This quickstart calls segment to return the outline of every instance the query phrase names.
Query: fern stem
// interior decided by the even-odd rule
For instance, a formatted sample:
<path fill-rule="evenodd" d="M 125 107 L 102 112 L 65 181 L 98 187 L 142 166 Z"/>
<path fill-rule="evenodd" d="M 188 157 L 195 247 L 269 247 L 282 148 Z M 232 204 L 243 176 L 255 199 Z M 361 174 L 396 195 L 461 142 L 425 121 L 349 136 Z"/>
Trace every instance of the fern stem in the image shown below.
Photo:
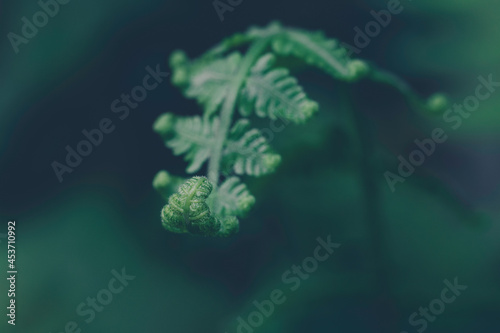
<path fill-rule="evenodd" d="M 241 66 L 234 78 L 230 89 L 222 107 L 220 115 L 220 122 L 216 137 L 215 139 L 214 148 L 209 161 L 208 170 L 208 177 L 216 189 L 218 184 L 220 175 L 219 172 L 223 147 L 232 121 L 232 117 L 239 91 L 245 80 L 251 67 L 265 49 L 270 39 L 265 38 L 255 42 L 250 47 L 242 61 Z"/>
<path fill-rule="evenodd" d="M 388 261 L 389 256 L 386 247 L 385 227 L 383 217 L 381 191 L 379 184 L 379 166 L 377 160 L 376 146 L 374 138 L 374 130 L 370 122 L 363 113 L 361 108 L 356 104 L 356 98 L 351 92 L 350 97 L 352 108 L 352 120 L 359 138 L 361 156 L 359 161 L 360 165 L 361 179 L 364 189 L 364 196 L 365 214 L 371 236 L 371 243 L 372 259 L 375 266 L 376 276 L 376 286 L 378 290 L 377 311 L 380 311 L 378 323 L 382 332 L 387 332 L 394 331 L 398 328 L 393 320 L 395 311 L 395 307 L 392 300 L 392 292 L 390 284 L 388 280 L 390 276 L 390 269 Z"/>
<path fill-rule="evenodd" d="M 399 77 L 385 70 L 373 67 L 369 75 L 369 79 L 375 82 L 383 83 L 391 86 L 395 88 L 409 101 L 410 105 L 418 110 L 430 111 L 439 111 L 439 109 L 433 110 L 432 106 L 428 105 L 428 101 L 422 98 L 413 90 L 409 84 Z"/>

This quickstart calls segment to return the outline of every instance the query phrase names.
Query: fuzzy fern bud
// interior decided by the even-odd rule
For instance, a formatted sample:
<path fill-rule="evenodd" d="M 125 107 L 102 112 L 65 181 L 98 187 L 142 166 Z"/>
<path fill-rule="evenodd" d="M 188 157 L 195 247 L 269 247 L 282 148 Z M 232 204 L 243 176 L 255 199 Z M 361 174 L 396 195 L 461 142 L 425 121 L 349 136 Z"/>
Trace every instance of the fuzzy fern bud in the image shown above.
<path fill-rule="evenodd" d="M 157 192 L 161 194 L 167 200 L 169 196 L 176 192 L 179 186 L 183 184 L 186 181 L 183 178 L 171 175 L 171 174 L 164 170 L 160 170 L 155 176 L 153 180 L 153 186 Z"/>
<path fill-rule="evenodd" d="M 177 193 L 170 196 L 168 203 L 162 210 L 161 214 L 162 224 L 167 230 L 177 233 L 188 233 L 197 235 L 212 236 L 227 236 L 235 233 L 238 229 L 239 224 L 236 217 L 226 217 L 222 219 L 215 217 L 212 213 L 207 203 L 207 200 L 212 191 L 213 186 L 206 177 L 193 177 L 180 186 Z"/>
<path fill-rule="evenodd" d="M 172 53 L 170 60 L 170 65 L 173 70 L 172 83 L 177 86 L 182 86 L 187 85 L 189 81 L 188 64 L 188 57 L 183 51 L 177 50 Z"/>
<path fill-rule="evenodd" d="M 347 66 L 351 77 L 351 80 L 355 81 L 360 79 L 364 77 L 369 73 L 370 69 L 370 67 L 366 62 L 359 59 L 354 59 L 349 62 Z"/>
<path fill-rule="evenodd" d="M 157 133 L 163 138 L 167 137 L 174 127 L 175 123 L 175 117 L 173 114 L 169 113 L 165 113 L 161 115 L 160 115 L 154 123 L 153 126 L 153 130 Z"/>
<path fill-rule="evenodd" d="M 427 100 L 427 109 L 431 112 L 436 113 L 440 113 L 444 111 L 449 105 L 449 101 L 447 97 L 443 94 L 439 93 L 438 93 L 431 95 Z"/>

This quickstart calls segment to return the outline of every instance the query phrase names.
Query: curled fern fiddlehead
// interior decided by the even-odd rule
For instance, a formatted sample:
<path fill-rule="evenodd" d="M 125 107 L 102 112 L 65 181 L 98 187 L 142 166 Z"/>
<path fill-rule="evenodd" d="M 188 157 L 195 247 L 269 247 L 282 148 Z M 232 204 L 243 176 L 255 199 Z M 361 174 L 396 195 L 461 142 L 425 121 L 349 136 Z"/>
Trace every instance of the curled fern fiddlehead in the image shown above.
<path fill-rule="evenodd" d="M 215 216 L 211 211 L 206 201 L 214 188 L 206 177 L 192 177 L 179 187 L 178 193 L 171 195 L 167 204 L 162 210 L 161 215 L 162 223 L 165 229 L 177 233 L 190 233 L 195 235 L 216 236 L 227 236 L 237 231 L 239 224 L 235 216 L 227 216 L 221 219 Z"/>

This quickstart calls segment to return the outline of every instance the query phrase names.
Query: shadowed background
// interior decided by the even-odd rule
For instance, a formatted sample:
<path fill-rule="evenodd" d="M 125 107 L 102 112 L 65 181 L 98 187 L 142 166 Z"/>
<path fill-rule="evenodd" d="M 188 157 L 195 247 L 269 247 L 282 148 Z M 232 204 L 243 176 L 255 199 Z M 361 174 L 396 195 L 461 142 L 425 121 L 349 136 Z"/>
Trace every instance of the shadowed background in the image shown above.
<path fill-rule="evenodd" d="M 20 35 L 23 15 L 30 19 L 40 8 L 36 1 L 1 1 L 0 8 L 0 221 L 5 234 L 8 220 L 16 220 L 17 258 L 16 328 L 1 320 L 1 331 L 32 332 L 63 332 L 67 322 L 76 321 L 83 332 L 235 332 L 236 318 L 254 312 L 253 301 L 268 299 L 273 288 L 286 290 L 287 301 L 254 332 L 417 332 L 408 322 L 408 316 L 440 295 L 444 280 L 456 278 L 469 288 L 426 328 L 428 332 L 496 332 L 500 326 L 500 256 L 499 193 L 500 178 L 499 93 L 494 94 L 456 131 L 446 131 L 451 137 L 393 194 L 382 177 L 385 170 L 396 171 L 398 155 L 409 156 L 414 140 L 429 137 L 433 128 L 445 126 L 440 115 L 415 114 L 396 90 L 364 81 L 350 88 L 315 70 L 299 68 L 294 72 L 310 97 L 320 103 L 320 112 L 304 126 L 288 125 L 270 144 L 284 157 L 277 173 L 260 179 L 245 178 L 257 202 L 249 217 L 242 220 L 239 234 L 224 240 L 172 234 L 162 229 L 159 214 L 164 201 L 151 187 L 152 178 L 160 168 L 184 176 L 185 162 L 167 150 L 151 126 L 160 113 L 198 114 L 200 107 L 165 80 L 123 121 L 111 112 L 110 103 L 142 82 L 148 65 L 168 71 L 167 59 L 174 49 L 183 49 L 194 58 L 227 36 L 278 19 L 285 25 L 324 31 L 326 35 L 354 45 L 354 26 L 363 29 L 373 18 L 369 11 L 387 8 L 385 1 L 244 1 L 220 21 L 211 1 L 107 1 L 69 1 L 16 55 L 7 36 L 10 31 Z M 424 96 L 442 90 L 456 103 L 473 93 L 480 75 L 500 78 L 500 49 L 498 45 L 500 5 L 485 1 L 423 1 L 401 1 L 404 8 L 358 55 L 400 75 Z M 363 183 L 362 164 L 346 122 L 346 90 L 372 137 L 380 170 L 375 196 Z M 111 118 L 116 127 L 60 184 L 50 165 L 55 160 L 64 163 L 66 145 L 74 146 L 83 139 L 82 130 L 97 128 L 102 118 Z M 317 237 L 329 236 L 342 246 L 293 292 L 281 281 L 281 274 L 313 253 Z M 136 278 L 87 324 L 75 311 L 78 305 L 107 287 L 113 271 L 123 269 Z M 7 282 L 0 279 L 1 307 L 7 307 Z M 6 272 L 6 240 L 1 238 L 1 268 Z M 268 127 L 268 121 L 256 121 L 256 128 Z M 370 216 L 375 205 L 378 217 Z"/>

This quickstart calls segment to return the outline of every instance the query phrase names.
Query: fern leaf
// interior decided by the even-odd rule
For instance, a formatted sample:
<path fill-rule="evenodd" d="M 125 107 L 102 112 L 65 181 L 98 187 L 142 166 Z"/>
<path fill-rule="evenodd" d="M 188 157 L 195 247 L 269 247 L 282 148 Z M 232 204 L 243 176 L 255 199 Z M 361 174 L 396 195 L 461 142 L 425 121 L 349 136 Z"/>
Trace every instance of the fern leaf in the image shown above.
<path fill-rule="evenodd" d="M 171 65 L 173 69 L 173 83 L 182 89 L 186 97 L 195 98 L 205 109 L 205 117 L 208 117 L 217 111 L 226 96 L 234 76 L 241 61 L 241 56 L 237 51 L 224 58 L 205 58 L 193 61 L 189 61 L 183 52 L 177 51 L 171 57 Z"/>
<path fill-rule="evenodd" d="M 178 190 L 179 186 L 183 184 L 187 180 L 177 176 L 171 175 L 167 170 L 160 170 L 155 176 L 153 180 L 153 186 L 158 193 L 162 195 L 166 199 L 167 199 Z"/>
<path fill-rule="evenodd" d="M 312 100 L 308 99 L 302 88 L 298 85 L 297 80 L 289 75 L 289 71 L 284 68 L 271 69 L 275 62 L 275 56 L 271 54 L 266 54 L 260 58 L 251 70 L 250 75 L 247 79 L 244 87 L 241 92 L 240 99 L 240 111 L 242 115 L 249 115 L 255 107 L 255 113 L 260 117 L 270 117 L 271 119 L 282 118 L 298 123 L 303 123 L 315 113 L 318 109 L 318 104 Z"/>
<path fill-rule="evenodd" d="M 213 186 L 206 177 L 192 177 L 184 182 L 177 188 L 176 193 L 171 195 L 168 199 L 168 204 L 164 206 L 161 212 L 161 218 L 163 227 L 168 230 L 177 233 L 189 233 L 197 235 L 226 237 L 236 233 L 239 229 L 239 222 L 235 215 L 225 216 L 221 215 L 217 216 L 212 211 L 210 207 L 214 197 L 212 193 Z M 237 206 L 228 206 L 241 211 L 247 209 L 248 204 L 253 204 L 252 197 L 239 185 L 235 187 L 226 186 L 218 196 L 222 199 L 221 194 L 225 194 L 226 206 L 228 205 L 227 197 L 229 190 L 233 196 L 237 194 L 240 200 L 235 202 Z M 230 181 L 229 185 L 236 185 L 234 181 Z M 233 204 L 229 201 L 229 205 Z"/>
<path fill-rule="evenodd" d="M 249 126 L 248 120 L 242 119 L 235 124 L 232 129 L 223 151 L 222 168 L 228 175 L 232 169 L 236 174 L 241 175 L 245 174 L 253 176 L 260 176 L 274 172 L 281 160 L 281 156 L 275 153 L 270 147 L 267 141 L 260 131 L 256 129 L 247 130 Z"/>
<path fill-rule="evenodd" d="M 349 66 L 350 60 L 345 49 L 339 44 L 337 40 L 329 39 L 321 32 L 309 32 L 297 29 L 286 29 L 284 32 L 275 36 L 272 42 L 272 48 L 277 54 L 284 55 L 292 55 L 300 58 L 309 64 L 318 67 L 333 76 L 339 79 L 352 80 L 355 75 Z"/>
<path fill-rule="evenodd" d="M 244 217 L 255 203 L 255 199 L 248 190 L 246 185 L 240 181 L 239 177 L 230 177 L 224 181 L 224 183 L 218 188 L 213 200 L 214 213 L 221 216 L 233 216 Z"/>
<path fill-rule="evenodd" d="M 262 28 L 254 27 L 248 30 L 247 33 L 249 39 L 266 38 L 270 38 L 273 51 L 279 55 L 287 56 L 291 55 L 303 59 L 306 63 L 319 68 L 338 79 L 348 81 L 352 81 L 360 78 L 366 75 L 370 69 L 366 63 L 360 60 L 352 60 L 347 56 L 347 51 L 337 40 L 328 38 L 321 32 L 311 32 L 303 30 L 284 27 L 278 22 L 273 22 L 266 27 Z"/>
<path fill-rule="evenodd" d="M 227 216 L 220 218 L 220 224 L 221 222 L 220 228 L 216 236 L 223 237 L 228 237 L 235 234 L 239 231 L 239 220 L 234 216 Z"/>
<path fill-rule="evenodd" d="M 164 138 L 166 146 L 172 149 L 175 155 L 186 154 L 184 159 L 191 162 L 186 171 L 189 173 L 193 173 L 199 170 L 203 164 L 210 156 L 214 143 L 215 132 L 217 131 L 219 124 L 218 118 L 212 119 L 202 118 L 198 116 L 192 117 L 176 117 L 168 113 L 159 117 L 155 123 L 154 127 L 155 131 L 159 133 Z M 168 121 L 164 120 L 168 117 Z"/>
<path fill-rule="evenodd" d="M 237 33 L 233 35 L 224 39 L 218 44 L 204 54 L 203 57 L 209 58 L 223 54 L 228 51 L 237 47 L 240 47 L 251 42 L 255 40 L 250 34 L 246 33 Z"/>
<path fill-rule="evenodd" d="M 206 202 L 214 186 L 204 177 L 193 177 L 185 182 L 178 188 L 177 193 L 173 194 L 168 200 L 168 204 L 164 206 L 161 213 L 162 225 L 168 230 L 177 233 L 189 233 L 208 236 L 216 236 L 221 227 L 221 221 L 212 214 Z"/>

